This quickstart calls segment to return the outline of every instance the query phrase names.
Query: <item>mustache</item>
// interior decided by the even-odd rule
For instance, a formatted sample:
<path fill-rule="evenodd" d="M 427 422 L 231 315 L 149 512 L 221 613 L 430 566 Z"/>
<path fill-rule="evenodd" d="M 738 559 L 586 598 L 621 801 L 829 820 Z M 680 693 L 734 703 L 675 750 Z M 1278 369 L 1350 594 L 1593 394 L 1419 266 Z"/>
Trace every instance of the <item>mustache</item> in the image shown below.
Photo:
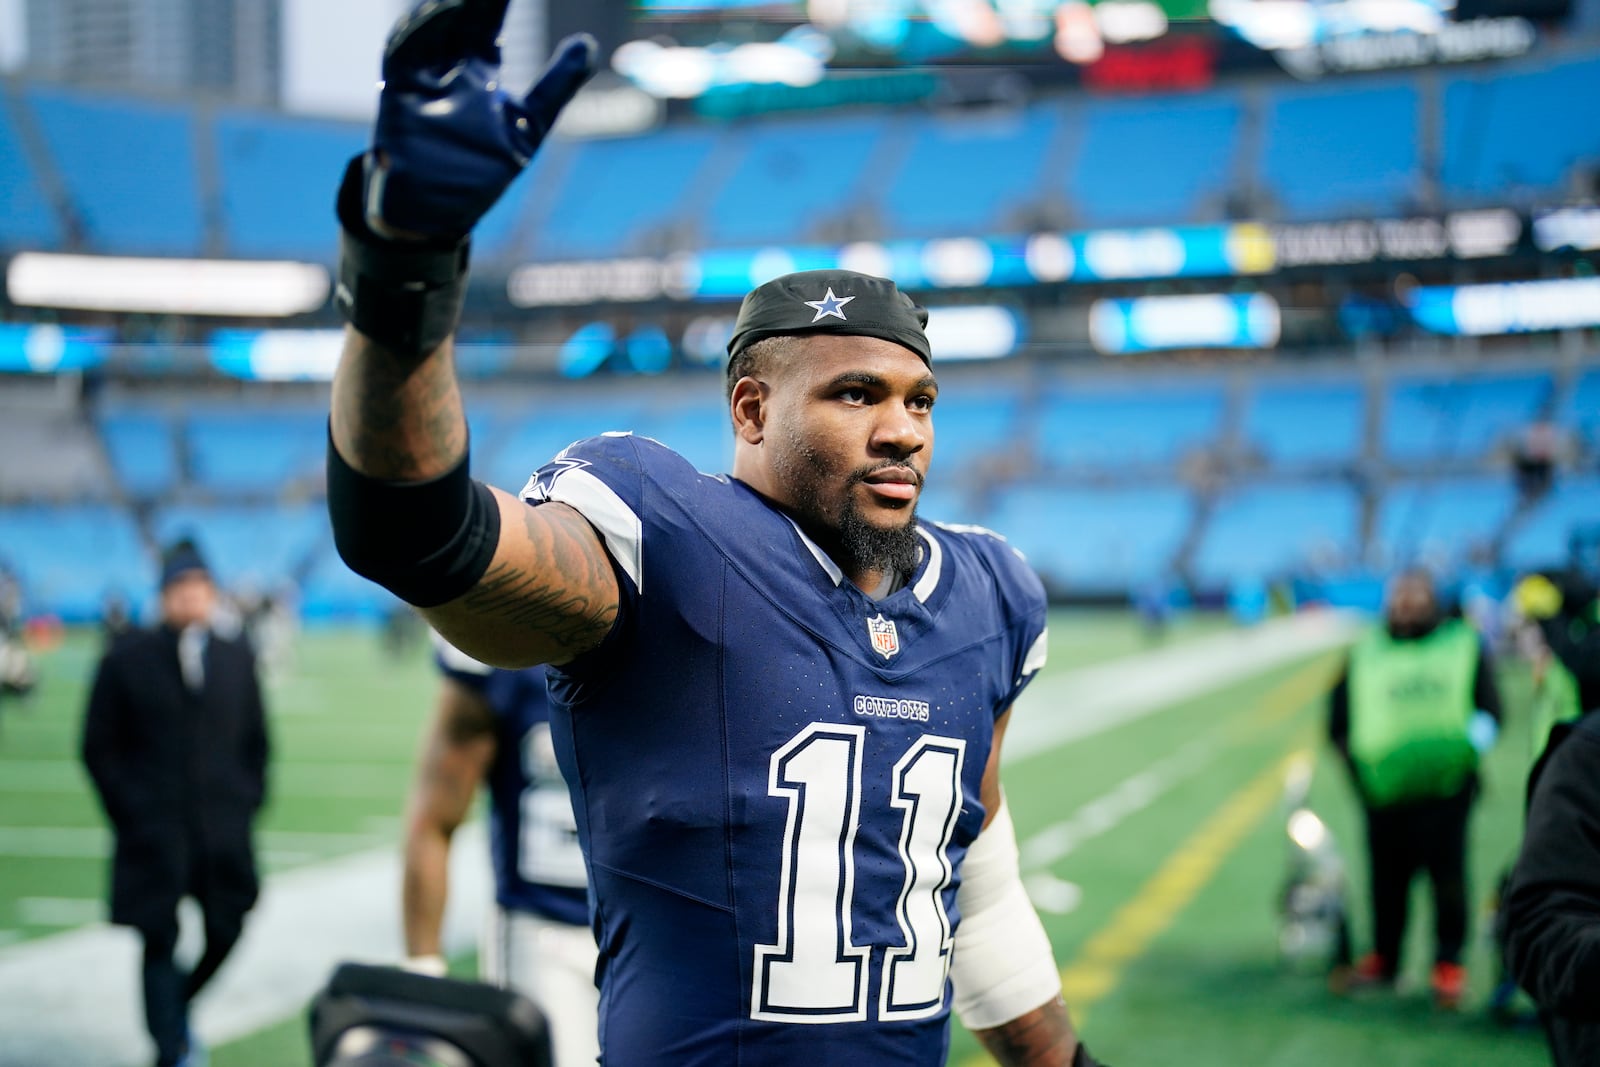
<path fill-rule="evenodd" d="M 858 484 L 881 472 L 888 471 L 900 472 L 909 475 L 918 489 L 922 488 L 925 478 L 924 474 L 905 461 L 886 460 L 867 467 L 859 468 L 852 472 L 849 478 L 849 484 Z"/>

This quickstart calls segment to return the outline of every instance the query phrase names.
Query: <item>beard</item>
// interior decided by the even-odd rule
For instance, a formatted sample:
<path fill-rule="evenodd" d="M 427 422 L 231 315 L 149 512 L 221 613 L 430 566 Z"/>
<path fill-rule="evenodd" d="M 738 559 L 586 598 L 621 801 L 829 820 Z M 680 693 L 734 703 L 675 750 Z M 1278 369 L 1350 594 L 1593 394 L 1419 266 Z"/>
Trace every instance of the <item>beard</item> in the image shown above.
<path fill-rule="evenodd" d="M 906 505 L 904 521 L 894 526 L 875 525 L 863 514 L 854 490 L 872 474 L 886 467 L 906 467 L 910 464 L 887 461 L 851 471 L 845 479 L 836 515 L 831 516 L 823 495 L 826 484 L 837 475 L 823 457 L 810 448 L 797 448 L 790 461 L 777 464 L 788 485 L 791 499 L 788 509 L 799 524 L 848 575 L 877 570 L 901 580 L 908 579 L 918 561 L 919 543 L 916 531 L 916 502 Z"/>
<path fill-rule="evenodd" d="M 916 524 L 915 502 L 908 506 L 905 522 L 901 525 L 885 527 L 873 525 L 862 515 L 853 493 L 845 497 L 837 529 L 839 563 L 849 574 L 864 571 L 881 571 L 902 580 L 908 579 L 918 562 L 919 545 Z M 857 472 L 848 485 L 851 490 L 862 480 L 867 472 Z"/>

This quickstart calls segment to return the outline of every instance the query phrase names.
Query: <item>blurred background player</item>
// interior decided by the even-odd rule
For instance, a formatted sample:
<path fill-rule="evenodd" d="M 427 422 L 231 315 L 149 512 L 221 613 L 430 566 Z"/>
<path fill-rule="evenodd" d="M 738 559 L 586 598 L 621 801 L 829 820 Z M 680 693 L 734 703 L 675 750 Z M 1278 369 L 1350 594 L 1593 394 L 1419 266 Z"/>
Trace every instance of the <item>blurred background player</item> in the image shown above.
<path fill-rule="evenodd" d="M 442 677 L 435 715 L 429 725 L 408 807 L 404 856 L 403 915 L 408 969 L 439 976 L 446 972 L 441 940 L 452 836 L 466 818 L 480 786 L 487 788 L 490 852 L 496 896 L 479 943 L 480 974 L 485 981 L 519 990 L 540 1005 L 550 1024 L 556 1067 L 584 1067 L 598 1058 L 595 966 L 597 951 L 589 924 L 585 870 L 570 799 L 551 746 L 545 669 L 501 670 L 489 668 L 436 638 L 436 657 Z"/>
<path fill-rule="evenodd" d="M 1458 1008 L 1466 987 L 1462 956 L 1468 929 L 1466 866 L 1469 815 L 1477 789 L 1478 757 L 1495 741 L 1501 710 L 1492 665 L 1478 635 L 1460 619 L 1442 616 L 1433 579 L 1428 573 L 1414 569 L 1396 577 L 1389 588 L 1384 622 L 1371 628 L 1351 651 L 1347 667 L 1330 694 L 1329 738 L 1347 762 L 1366 817 L 1374 948 L 1357 963 L 1352 980 L 1356 985 L 1392 984 L 1399 973 L 1411 885 L 1419 869 L 1429 875 L 1435 907 L 1435 957 L 1430 986 L 1438 1006 Z"/>
<path fill-rule="evenodd" d="M 246 639 L 215 626 L 217 591 L 207 566 L 192 542 L 183 540 L 166 551 L 161 574 L 160 623 L 152 629 L 130 631 L 108 646 L 97 672 L 83 728 L 82 754 L 115 838 L 111 891 L 111 921 L 136 928 L 143 940 L 142 976 L 145 1020 L 157 1051 L 156 1067 L 194 1067 L 205 1059 L 189 1026 L 189 1005 L 215 974 L 236 944 L 258 891 L 251 825 L 265 798 L 268 748 L 265 714 L 253 651 Z M 186 895 L 197 901 L 204 918 L 204 951 L 187 971 L 176 958 L 179 934 L 178 905 Z"/>

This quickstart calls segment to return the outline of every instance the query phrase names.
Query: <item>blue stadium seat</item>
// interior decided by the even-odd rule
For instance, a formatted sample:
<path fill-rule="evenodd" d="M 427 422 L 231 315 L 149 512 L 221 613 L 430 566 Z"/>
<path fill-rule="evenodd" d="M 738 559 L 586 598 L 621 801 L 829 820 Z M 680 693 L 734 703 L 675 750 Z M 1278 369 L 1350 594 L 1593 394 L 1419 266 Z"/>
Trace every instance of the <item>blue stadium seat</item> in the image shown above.
<path fill-rule="evenodd" d="M 1590 451 L 1600 451 L 1600 368 L 1586 372 L 1576 383 L 1564 407 L 1561 422 L 1576 432 Z"/>
<path fill-rule="evenodd" d="M 939 397 L 935 412 L 935 443 L 933 460 L 937 478 L 944 479 L 961 473 L 987 460 L 996 460 L 1025 453 L 1029 434 L 1021 420 L 1020 397 L 1016 391 L 977 388 L 964 383 Z"/>
<path fill-rule="evenodd" d="M 1516 523 L 1507 540 L 1503 560 L 1504 564 L 1519 571 L 1537 568 L 1563 566 L 1568 562 L 1570 537 L 1578 525 L 1593 527 L 1600 522 L 1600 478 L 1589 475 L 1560 480 L 1550 496 L 1536 505 L 1527 515 Z"/>
<path fill-rule="evenodd" d="M 1362 449 L 1365 420 L 1365 397 L 1361 385 L 1355 382 L 1335 382 L 1324 384 L 1268 384 L 1256 389 L 1248 409 L 1244 429 L 1245 441 L 1262 453 L 1270 464 L 1280 466 L 1339 463 L 1357 460 Z"/>
<path fill-rule="evenodd" d="M 1517 494 L 1508 476 L 1400 481 L 1391 485 L 1381 501 L 1371 543 L 1378 564 L 1386 569 L 1420 563 L 1447 573 L 1470 562 L 1487 563 L 1494 539 L 1514 508 Z"/>
<path fill-rule="evenodd" d="M 306 620 L 318 622 L 376 621 L 395 610 L 407 610 L 399 600 L 381 587 L 349 570 L 333 547 L 330 536 L 327 542 L 316 551 L 299 590 L 300 613 Z"/>
<path fill-rule="evenodd" d="M 696 128 L 677 128 L 633 138 L 575 143 L 562 180 L 554 188 L 542 187 L 538 207 L 540 217 L 533 239 L 532 253 L 541 260 L 616 256 L 638 251 L 651 232 L 683 219 L 682 202 L 695 189 L 716 141 L 713 132 Z"/>
<path fill-rule="evenodd" d="M 1283 216 L 1293 219 L 1340 218 L 1404 212 L 1419 186 L 1419 101 L 1416 86 L 1407 83 L 1375 88 L 1358 88 L 1348 85 L 1276 92 L 1267 106 L 1259 172 L 1267 191 L 1275 197 Z"/>
<path fill-rule="evenodd" d="M 763 123 L 736 132 L 746 147 L 721 184 L 706 218 L 706 239 L 711 245 L 733 246 L 806 240 L 818 223 L 841 215 L 859 205 L 864 164 L 886 125 L 882 118 L 836 117 Z"/>
<path fill-rule="evenodd" d="M 29 612 L 54 614 L 71 623 L 98 620 L 105 597 L 116 592 L 136 604 L 155 586 L 156 570 L 130 513 L 103 502 L 82 506 L 7 508 L 0 511 L 0 554 L 20 578 Z"/>
<path fill-rule="evenodd" d="M 28 162 L 5 107 L 0 105 L 0 249 L 55 249 L 62 243 L 62 229 L 55 213 L 45 194 L 42 183 Z"/>
<path fill-rule="evenodd" d="M 1080 221 L 1087 226 L 1120 226 L 1177 223 L 1218 216 L 1234 174 L 1243 110 L 1237 99 L 1219 93 L 1202 96 L 1149 98 L 1133 101 L 1092 104 L 1085 112 L 1082 137 L 1067 182 L 1068 203 Z"/>
<path fill-rule="evenodd" d="M 1230 584 L 1242 580 L 1261 580 L 1304 566 L 1341 565 L 1355 556 L 1359 512 L 1356 494 L 1344 486 L 1332 483 L 1291 485 L 1262 485 L 1243 488 L 1217 502 L 1193 565 L 1197 578 L 1204 583 Z"/>
<path fill-rule="evenodd" d="M 494 449 L 474 458 L 475 474 L 489 483 L 514 493 L 523 487 L 533 472 L 575 441 L 611 430 L 632 430 L 638 421 L 639 404 L 630 393 L 627 399 L 592 399 L 569 407 L 520 410 L 506 419 L 510 423 L 499 436 L 500 444 Z"/>
<path fill-rule="evenodd" d="M 1534 418 L 1551 393 L 1551 378 L 1545 374 L 1512 374 L 1457 378 L 1398 379 L 1390 383 L 1384 421 L 1384 452 L 1392 458 L 1404 461 L 1479 457 Z"/>
<path fill-rule="evenodd" d="M 172 491 L 181 481 L 176 449 L 176 435 L 171 419 L 154 412 L 125 411 L 108 413 L 100 418 L 100 428 L 114 473 L 123 490 L 135 498 L 151 498 Z"/>
<path fill-rule="evenodd" d="M 724 473 L 731 469 L 733 454 L 733 439 L 730 413 L 719 392 L 708 389 L 704 398 L 662 406 L 652 406 L 634 421 L 635 432 L 658 440 L 683 456 L 698 470 L 705 473 Z"/>
<path fill-rule="evenodd" d="M 152 518 L 151 529 L 158 542 L 165 545 L 187 535 L 200 546 L 219 586 L 234 592 L 249 588 L 264 592 L 297 578 L 317 546 L 329 538 L 326 508 L 318 501 L 296 505 L 244 506 L 240 507 L 177 505 L 159 509 Z"/>
<path fill-rule="evenodd" d="M 1048 487 L 1021 487 L 1002 492 L 994 508 L 992 526 L 1023 553 L 1035 569 L 1064 590 L 1081 593 L 1123 589 L 1157 579 L 1169 571 L 1193 516 L 1193 502 L 1187 492 L 1175 486 L 1065 490 Z"/>
<path fill-rule="evenodd" d="M 295 481 L 314 481 L 323 469 L 326 452 L 326 412 L 319 410 L 220 409 L 213 407 L 189 416 L 186 432 L 192 475 L 197 485 L 220 493 L 234 495 L 276 493 Z"/>
<path fill-rule="evenodd" d="M 26 90 L 26 98 L 38 121 L 39 128 L 83 223 L 87 239 L 95 251 L 131 254 L 200 254 L 203 240 L 202 205 L 195 152 L 193 109 L 120 100 L 106 95 L 34 86 Z"/>
<path fill-rule="evenodd" d="M 1112 468 L 1173 463 L 1188 450 L 1213 442 L 1220 432 L 1224 403 L 1220 384 L 1188 388 L 1152 387 L 1137 391 L 1084 389 L 1048 398 L 1041 412 L 1038 433 L 1040 456 L 1046 463 L 1063 469 Z"/>
<path fill-rule="evenodd" d="M 974 235 L 1016 228 L 1008 218 L 1038 199 L 1044 187 L 1043 163 L 1058 124 L 1057 109 L 1040 105 L 1016 112 L 955 117 L 925 117 L 914 121 L 910 146 L 897 168 L 887 174 L 878 208 L 891 236 L 942 236 Z"/>
<path fill-rule="evenodd" d="M 214 128 L 219 171 L 222 218 L 228 253 L 245 257 L 292 257 L 330 262 L 335 252 L 337 232 L 331 221 L 332 196 L 348 158 L 366 146 L 369 134 L 364 126 L 239 111 L 218 114 Z"/>
<path fill-rule="evenodd" d="M 1581 162 L 1600 162 L 1600 127 L 1577 102 L 1600 98 L 1600 59 L 1588 58 L 1539 69 L 1507 73 L 1497 67 L 1457 77 L 1447 85 L 1444 95 L 1444 141 L 1440 180 L 1446 194 L 1459 198 L 1503 204 L 1509 196 L 1514 202 L 1563 194 L 1570 167 Z"/>

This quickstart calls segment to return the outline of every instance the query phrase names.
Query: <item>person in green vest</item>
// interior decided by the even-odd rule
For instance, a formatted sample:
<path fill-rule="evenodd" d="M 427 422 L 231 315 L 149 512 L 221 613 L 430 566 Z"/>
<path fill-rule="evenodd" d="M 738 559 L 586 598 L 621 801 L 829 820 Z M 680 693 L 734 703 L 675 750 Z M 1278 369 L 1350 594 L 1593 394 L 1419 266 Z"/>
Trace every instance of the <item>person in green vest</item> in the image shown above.
<path fill-rule="evenodd" d="M 1396 576 L 1388 591 L 1384 621 L 1365 634 L 1352 649 L 1346 668 L 1330 694 L 1329 737 L 1349 765 L 1356 791 L 1366 813 L 1374 949 L 1358 961 L 1350 983 L 1359 986 L 1391 986 L 1399 972 L 1411 883 L 1420 869 L 1429 875 L 1435 907 L 1435 956 L 1431 985 L 1436 1004 L 1447 1011 L 1459 1008 L 1467 980 L 1461 960 L 1468 928 L 1468 897 L 1465 877 L 1468 821 L 1476 792 L 1479 757 L 1497 738 L 1502 708 L 1489 656 L 1476 632 L 1460 619 L 1442 615 L 1432 576 L 1415 569 Z"/>
<path fill-rule="evenodd" d="M 1594 584 L 1579 572 L 1571 571 L 1529 574 L 1516 584 L 1511 597 L 1520 614 L 1537 626 L 1540 655 L 1536 658 L 1531 759 L 1536 761 L 1544 750 L 1553 726 L 1574 720 L 1586 712 L 1600 709 L 1600 604 Z"/>

